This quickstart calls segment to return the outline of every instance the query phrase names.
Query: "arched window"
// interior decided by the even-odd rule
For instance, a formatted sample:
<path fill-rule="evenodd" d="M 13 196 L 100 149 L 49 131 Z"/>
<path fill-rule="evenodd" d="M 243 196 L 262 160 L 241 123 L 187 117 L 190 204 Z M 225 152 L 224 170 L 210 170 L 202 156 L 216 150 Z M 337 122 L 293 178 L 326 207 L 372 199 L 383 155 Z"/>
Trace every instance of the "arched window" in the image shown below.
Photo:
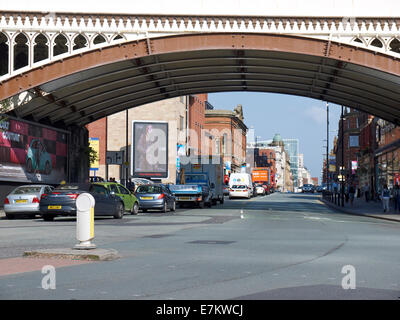
<path fill-rule="evenodd" d="M 28 40 L 26 36 L 22 33 L 20 33 L 16 36 L 15 40 L 14 51 L 14 70 L 17 70 L 28 65 L 29 61 L 28 59 L 29 55 Z"/>
<path fill-rule="evenodd" d="M 122 39 L 124 38 L 120 35 L 116 35 L 113 39 L 113 41 Z"/>
<path fill-rule="evenodd" d="M 67 39 L 64 35 L 60 34 L 55 38 L 54 43 L 54 51 L 53 56 L 55 56 L 68 52 Z"/>
<path fill-rule="evenodd" d="M 383 46 L 382 42 L 378 39 L 376 38 L 371 42 L 371 46 L 376 46 L 374 47 L 382 48 Z"/>
<path fill-rule="evenodd" d="M 83 35 L 79 34 L 74 40 L 73 50 L 76 50 L 84 48 L 87 46 L 87 40 Z"/>
<path fill-rule="evenodd" d="M 40 34 L 35 38 L 34 49 L 34 63 L 44 60 L 49 58 L 49 50 L 48 41 L 46 37 L 42 34 Z"/>
<path fill-rule="evenodd" d="M 9 63 L 9 52 L 8 39 L 4 33 L 0 32 L 0 76 L 8 73 Z"/>
<path fill-rule="evenodd" d="M 400 53 L 400 41 L 397 39 L 395 39 L 391 41 L 390 46 L 390 51 L 392 51 L 396 53 Z"/>
<path fill-rule="evenodd" d="M 93 43 L 93 44 L 97 45 L 98 44 L 106 42 L 105 38 L 101 35 L 98 35 L 94 38 Z"/>

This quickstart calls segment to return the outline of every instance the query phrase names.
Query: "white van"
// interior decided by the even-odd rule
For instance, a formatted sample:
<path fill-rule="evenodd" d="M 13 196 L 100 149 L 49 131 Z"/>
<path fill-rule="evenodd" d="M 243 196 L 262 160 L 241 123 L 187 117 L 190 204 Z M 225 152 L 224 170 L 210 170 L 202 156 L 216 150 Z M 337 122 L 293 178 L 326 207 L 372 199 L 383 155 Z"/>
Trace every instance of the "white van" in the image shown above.
<path fill-rule="evenodd" d="M 229 182 L 229 198 L 240 197 L 250 198 L 252 197 L 254 193 L 252 179 L 250 174 L 246 173 L 233 173 L 230 175 Z"/>

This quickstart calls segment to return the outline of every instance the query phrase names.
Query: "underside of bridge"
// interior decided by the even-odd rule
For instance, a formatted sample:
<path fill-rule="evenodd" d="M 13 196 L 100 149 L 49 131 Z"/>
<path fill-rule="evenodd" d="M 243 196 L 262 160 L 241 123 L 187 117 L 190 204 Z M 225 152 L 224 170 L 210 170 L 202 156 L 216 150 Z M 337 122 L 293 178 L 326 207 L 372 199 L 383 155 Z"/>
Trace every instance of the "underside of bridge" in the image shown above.
<path fill-rule="evenodd" d="M 25 73 L 2 83 L 0 100 L 27 90 L 34 94 L 35 98 L 11 111 L 16 116 L 59 127 L 80 126 L 129 108 L 156 101 L 189 94 L 237 91 L 282 93 L 313 98 L 355 108 L 400 125 L 400 62 L 394 58 L 378 53 L 328 41 L 293 36 L 258 34 L 225 34 L 202 34 L 173 36 L 136 41 L 92 51 L 49 64 Z"/>

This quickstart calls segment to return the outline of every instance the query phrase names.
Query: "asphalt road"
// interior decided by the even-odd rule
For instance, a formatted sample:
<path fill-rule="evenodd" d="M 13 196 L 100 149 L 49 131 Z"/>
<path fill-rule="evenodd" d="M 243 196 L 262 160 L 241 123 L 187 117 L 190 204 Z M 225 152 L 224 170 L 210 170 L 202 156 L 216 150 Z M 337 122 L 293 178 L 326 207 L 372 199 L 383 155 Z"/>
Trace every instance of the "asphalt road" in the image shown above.
<path fill-rule="evenodd" d="M 121 220 L 107 218 L 95 220 L 95 238 L 93 242 L 100 248 L 111 248 L 118 251 L 122 258 L 112 261 L 78 264 L 66 263 L 59 266 L 54 262 L 56 274 L 56 289 L 42 289 L 43 276 L 41 268 L 28 272 L 17 271 L 24 264 L 32 264 L 32 259 L 20 258 L 24 251 L 41 248 L 69 248 L 76 244 L 75 233 L 75 219 L 61 218 L 49 223 L 39 219 L 0 220 L 0 264 L 14 270 L 6 274 L 0 270 L 0 299 L 90 299 L 185 299 L 238 299 L 242 300 L 273 299 L 391 299 L 398 300 L 400 296 L 400 223 L 338 213 L 322 204 L 317 195 L 289 194 L 277 194 L 245 200 L 226 200 L 223 205 L 202 209 L 180 209 L 171 214 L 148 213 L 135 216 L 127 215 Z M 355 289 L 344 289 L 342 284 L 355 285 Z"/>

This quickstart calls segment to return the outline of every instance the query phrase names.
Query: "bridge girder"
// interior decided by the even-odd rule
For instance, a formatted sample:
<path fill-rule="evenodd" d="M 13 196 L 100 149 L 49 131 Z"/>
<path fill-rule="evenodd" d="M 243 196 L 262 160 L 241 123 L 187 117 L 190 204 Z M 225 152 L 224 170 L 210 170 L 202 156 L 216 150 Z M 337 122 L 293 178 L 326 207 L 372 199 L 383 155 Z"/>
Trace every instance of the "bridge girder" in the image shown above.
<path fill-rule="evenodd" d="M 98 119 L 126 109 L 155 101 L 182 95 L 208 92 L 241 91 L 272 92 L 297 95 L 323 100 L 355 108 L 399 124 L 400 114 L 400 63 L 396 58 L 328 40 L 271 34 L 240 34 L 214 33 L 210 34 L 192 34 L 155 38 L 129 42 L 83 53 L 30 70 L 3 83 L 0 87 L 3 98 L 25 90 L 34 91 L 34 98 L 14 110 L 22 117 L 33 116 L 34 120 L 56 123 L 62 121 L 67 125 L 83 125 Z"/>

